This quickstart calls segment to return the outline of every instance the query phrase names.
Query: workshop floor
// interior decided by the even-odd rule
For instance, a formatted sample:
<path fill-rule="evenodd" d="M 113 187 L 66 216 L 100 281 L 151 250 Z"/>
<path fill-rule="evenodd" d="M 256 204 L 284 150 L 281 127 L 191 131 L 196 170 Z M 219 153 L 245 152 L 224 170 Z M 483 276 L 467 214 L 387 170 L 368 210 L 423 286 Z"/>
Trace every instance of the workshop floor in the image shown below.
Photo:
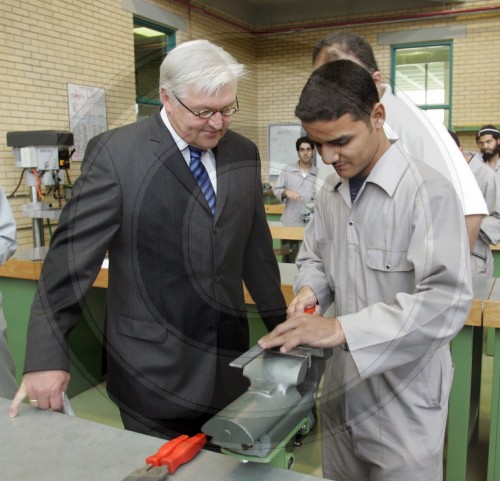
<path fill-rule="evenodd" d="M 480 407 L 479 432 L 479 443 L 472 444 L 469 449 L 467 481 L 486 481 L 487 456 L 488 448 L 488 430 L 490 414 L 492 369 L 493 357 L 484 355 Z M 82 418 L 116 427 L 123 428 L 120 418 L 118 408 L 108 398 L 104 383 L 93 388 L 72 398 L 71 404 L 77 415 Z M 321 477 L 321 456 L 319 430 L 315 428 L 303 441 L 303 445 L 295 449 L 295 461 L 293 470 Z"/>

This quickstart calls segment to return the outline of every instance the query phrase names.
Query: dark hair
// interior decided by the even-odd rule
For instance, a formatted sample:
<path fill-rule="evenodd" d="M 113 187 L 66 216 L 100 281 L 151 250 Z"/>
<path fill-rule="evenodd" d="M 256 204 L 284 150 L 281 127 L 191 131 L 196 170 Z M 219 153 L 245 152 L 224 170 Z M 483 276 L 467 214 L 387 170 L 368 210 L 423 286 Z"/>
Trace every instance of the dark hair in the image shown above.
<path fill-rule="evenodd" d="M 461 147 L 460 141 L 458 135 L 453 131 L 448 129 L 448 131 L 450 135 L 453 139 L 459 148 L 460 147 Z"/>
<path fill-rule="evenodd" d="M 303 89 L 294 114 L 303 122 L 326 121 L 335 120 L 348 113 L 356 120 L 362 120 L 368 123 L 373 107 L 379 100 L 378 92 L 371 76 L 366 69 L 349 60 L 340 60 L 324 64 L 313 72 Z"/>
<path fill-rule="evenodd" d="M 296 149 L 298 153 L 301 144 L 304 143 L 308 143 L 314 151 L 315 146 L 313 141 L 306 136 L 304 136 L 297 139 L 296 144 Z"/>
<path fill-rule="evenodd" d="M 482 135 L 491 135 L 496 139 L 500 139 L 500 132 L 497 128 L 497 127 L 491 124 L 490 124 L 483 126 L 476 134 L 476 143 Z"/>
<path fill-rule="evenodd" d="M 325 54 L 329 61 L 338 60 L 338 56 L 330 47 L 334 47 L 344 53 L 352 56 L 359 60 L 368 71 L 372 74 L 379 69 L 375 59 L 373 51 L 369 43 L 362 37 L 356 34 L 347 32 L 336 32 L 325 37 L 317 43 L 313 50 L 313 66 L 320 55 Z"/>

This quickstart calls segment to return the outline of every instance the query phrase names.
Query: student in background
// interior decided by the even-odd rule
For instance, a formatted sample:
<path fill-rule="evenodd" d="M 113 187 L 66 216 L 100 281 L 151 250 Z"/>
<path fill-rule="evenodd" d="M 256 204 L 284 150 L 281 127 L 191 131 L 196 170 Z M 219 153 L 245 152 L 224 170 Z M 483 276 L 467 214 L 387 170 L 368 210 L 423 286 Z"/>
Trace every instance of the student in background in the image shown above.
<path fill-rule="evenodd" d="M 485 200 L 490 215 L 484 217 L 481 223 L 480 231 L 473 248 L 471 255 L 471 267 L 472 275 L 491 277 L 494 273 L 494 259 L 492 254 L 490 245 L 497 245 L 500 241 L 500 176 L 496 174 L 492 168 L 478 155 L 471 157 L 468 155 L 464 155 L 474 175 Z M 457 134 L 452 131 L 448 131 L 461 151 L 461 145 Z"/>
<path fill-rule="evenodd" d="M 304 136 L 296 140 L 296 149 L 299 157 L 297 162 L 288 164 L 282 169 L 273 189 L 274 194 L 281 202 L 285 204 L 285 208 L 281 219 L 282 223 L 287 226 L 305 226 L 305 209 L 308 209 L 307 204 L 314 203 L 317 193 L 317 168 L 313 165 L 314 143 L 308 138 Z M 300 241 L 289 241 L 289 243 L 292 253 L 285 257 L 288 262 L 294 262 L 300 245 Z"/>
<path fill-rule="evenodd" d="M 497 174 L 500 173 L 500 131 L 495 126 L 490 124 L 482 127 L 476 134 L 476 142 L 480 151 L 481 152 L 475 155 L 480 158 L 492 168 Z"/>

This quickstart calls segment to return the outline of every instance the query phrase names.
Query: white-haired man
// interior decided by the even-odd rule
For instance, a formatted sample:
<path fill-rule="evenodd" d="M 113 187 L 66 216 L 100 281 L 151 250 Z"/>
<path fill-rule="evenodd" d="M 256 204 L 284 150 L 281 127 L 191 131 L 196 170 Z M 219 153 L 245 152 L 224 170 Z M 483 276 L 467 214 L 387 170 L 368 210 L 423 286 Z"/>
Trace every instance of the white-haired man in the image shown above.
<path fill-rule="evenodd" d="M 107 387 L 110 397 L 117 403 L 126 429 L 169 438 L 182 434 L 196 434 L 207 419 L 242 393 L 247 387 L 240 374 L 229 368 L 229 362 L 249 348 L 249 333 L 242 285 L 244 281 L 269 329 L 285 317 L 285 302 L 280 289 L 280 277 L 263 205 L 259 153 L 254 143 L 229 129 L 233 114 L 238 111 L 237 82 L 245 70 L 228 52 L 206 40 L 188 41 L 169 52 L 160 68 L 160 94 L 162 107 L 148 119 L 99 135 L 89 143 L 73 198 L 65 208 L 46 259 L 30 317 L 24 379 L 10 412 L 14 416 L 24 396 L 40 409 L 61 408 L 62 394 L 69 382 L 69 362 L 66 336 L 78 321 L 85 296 L 100 269 L 107 250 L 109 257 L 109 279 L 106 314 Z"/>

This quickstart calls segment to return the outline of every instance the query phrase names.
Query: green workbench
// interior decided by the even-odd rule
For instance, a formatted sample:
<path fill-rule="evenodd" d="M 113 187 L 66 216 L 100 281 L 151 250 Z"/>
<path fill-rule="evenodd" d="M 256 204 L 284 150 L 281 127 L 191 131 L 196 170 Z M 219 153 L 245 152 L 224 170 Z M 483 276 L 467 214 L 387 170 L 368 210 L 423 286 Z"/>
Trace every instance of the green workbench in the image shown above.
<path fill-rule="evenodd" d="M 490 356 L 494 356 L 495 342 L 495 333 L 493 328 L 487 328 L 486 331 L 486 354 Z M 494 277 L 496 278 L 500 277 L 500 250 L 493 249 L 492 251 L 494 259 Z"/>
<path fill-rule="evenodd" d="M 86 297 L 84 310 L 82 319 L 69 335 L 71 380 L 68 390 L 68 396 L 72 397 L 104 381 L 106 376 L 103 367 L 103 353 L 102 338 L 106 300 L 106 288 L 100 287 L 93 287 Z M 37 281 L 32 279 L 9 277 L 4 277 L 0 273 L 0 291 L 3 295 L 3 309 L 8 327 L 8 339 L 9 347 L 15 362 L 18 382 L 21 380 L 26 346 L 27 327 L 31 304 L 36 291 Z M 267 331 L 254 305 L 248 305 L 248 315 L 250 330 L 250 341 L 252 347 Z M 9 261 L 8 267 L 14 265 L 16 261 Z M 38 277 L 33 269 L 33 277 Z"/>
<path fill-rule="evenodd" d="M 269 222 L 279 222 L 284 209 L 284 204 L 279 203 L 277 199 L 273 195 L 273 199 L 269 203 L 265 204 L 266 217 Z M 273 248 L 276 256 L 279 262 L 284 262 L 284 256 L 282 253 L 286 247 L 282 239 L 273 239 Z"/>
<path fill-rule="evenodd" d="M 500 481 L 500 282 L 496 282 L 494 287 L 490 296 L 489 300 L 485 303 L 483 319 L 483 325 L 488 329 L 488 337 L 492 339 L 494 356 L 493 363 L 491 398 L 491 410 L 489 432 L 488 465 L 487 472 L 487 481 Z"/>
<path fill-rule="evenodd" d="M 86 306 L 82 320 L 70 334 L 69 339 L 71 366 L 71 381 L 68 391 L 68 396 L 71 397 L 84 391 L 104 380 L 103 367 L 102 333 L 106 295 L 106 289 L 98 288 L 92 288 L 86 299 Z M 36 280 L 30 280 L 0 277 L 0 291 L 3 295 L 3 308 L 8 327 L 8 340 L 10 349 L 15 362 L 18 382 L 22 379 L 26 341 L 27 325 L 31 303 L 34 297 L 36 289 Z"/>
<path fill-rule="evenodd" d="M 474 300 L 466 324 L 452 341 L 450 346 L 452 358 L 455 367 L 452 388 L 450 393 L 447 432 L 447 438 L 445 472 L 445 481 L 466 481 L 467 469 L 468 446 L 472 438 L 477 437 L 481 380 L 481 361 L 483 349 L 483 329 L 482 325 L 483 301 L 488 299 L 495 282 L 495 278 L 485 278 L 475 277 L 473 281 Z"/>
<path fill-rule="evenodd" d="M 451 349 L 455 371 L 449 406 L 446 476 L 446 481 L 466 481 L 466 468 L 468 444 L 473 433 L 477 415 L 480 377 L 476 375 L 480 370 L 482 330 L 481 322 L 482 308 L 482 299 L 487 299 L 494 279 L 483 278 L 474 282 L 474 301 L 468 323 L 451 343 Z M 69 398 L 105 380 L 102 368 L 102 332 L 106 295 L 106 288 L 93 287 L 86 299 L 86 308 L 82 320 L 72 332 L 69 339 L 71 352 L 71 382 L 68 391 Z M 8 325 L 9 342 L 20 379 L 24 358 L 27 322 L 31 303 L 35 293 L 36 281 L 9 277 L 4 277 L 0 275 L 0 290 L 4 296 L 4 310 Z M 252 345 L 267 331 L 258 314 L 254 305 L 247 301 Z M 291 285 L 296 268 L 295 264 L 280 264 L 283 288 L 288 290 L 285 295 L 289 303 L 292 294 Z M 499 403 L 498 395 L 500 374 L 495 385 L 495 401 Z M 495 360 L 498 365 L 495 372 L 500 373 L 500 358 Z M 500 481 L 499 477 L 487 481 Z M 497 342 L 500 342 L 500 334 L 497 334 Z"/>

